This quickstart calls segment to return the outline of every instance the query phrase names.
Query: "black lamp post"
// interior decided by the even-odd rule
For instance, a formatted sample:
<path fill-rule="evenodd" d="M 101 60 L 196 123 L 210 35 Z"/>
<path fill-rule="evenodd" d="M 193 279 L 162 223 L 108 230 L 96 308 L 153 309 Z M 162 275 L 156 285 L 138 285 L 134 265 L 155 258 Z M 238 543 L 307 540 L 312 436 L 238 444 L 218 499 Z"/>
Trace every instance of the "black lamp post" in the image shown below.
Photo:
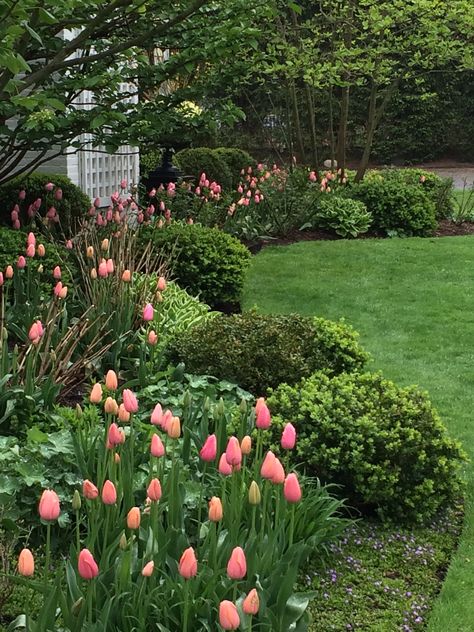
<path fill-rule="evenodd" d="M 143 179 L 143 183 L 145 186 L 147 191 L 157 188 L 161 185 L 165 186 L 171 182 L 176 182 L 182 176 L 182 172 L 172 164 L 172 155 L 174 151 L 169 147 L 164 148 L 162 164 L 157 167 L 153 171 L 149 172 L 148 177 Z"/>

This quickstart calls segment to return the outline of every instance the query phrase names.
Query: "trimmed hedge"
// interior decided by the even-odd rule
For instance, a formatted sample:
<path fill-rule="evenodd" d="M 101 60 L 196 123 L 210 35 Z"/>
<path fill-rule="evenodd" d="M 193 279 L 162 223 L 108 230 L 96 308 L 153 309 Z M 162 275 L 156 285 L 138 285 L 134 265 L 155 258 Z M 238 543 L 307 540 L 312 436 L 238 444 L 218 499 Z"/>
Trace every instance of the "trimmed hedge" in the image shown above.
<path fill-rule="evenodd" d="M 250 262 L 250 251 L 235 238 L 217 229 L 196 225 L 189 225 L 176 222 L 160 229 L 155 226 L 143 228 L 140 232 L 138 244 L 144 246 L 151 239 L 158 254 L 165 259 L 170 275 L 185 289 L 192 295 L 214 308 L 229 304 L 239 304 L 242 292 L 245 272 Z"/>
<path fill-rule="evenodd" d="M 361 369 L 370 356 L 359 346 L 357 333 L 342 321 L 334 322 L 320 318 L 311 318 L 296 314 L 284 315 L 268 315 L 250 311 L 241 315 L 219 316 L 187 331 L 172 340 L 166 352 L 169 361 L 174 363 L 185 362 L 187 372 L 213 375 L 219 378 L 238 383 L 241 387 L 258 395 L 264 395 L 268 388 L 275 387 L 284 382 L 292 384 L 320 368 L 336 374 L 342 371 L 351 371 Z"/>
<path fill-rule="evenodd" d="M 31 222 L 27 215 L 27 210 L 30 205 L 40 198 L 42 203 L 38 213 L 44 217 L 51 206 L 55 207 L 60 218 L 60 227 L 68 236 L 73 233 L 78 220 L 85 218 L 92 202 L 67 176 L 56 174 L 33 173 L 28 176 L 22 176 L 13 179 L 0 187 L 0 224 L 12 227 L 11 212 L 17 203 L 20 208 L 20 221 L 22 226 Z M 45 184 L 52 182 L 55 186 L 52 192 L 45 191 Z M 63 195 L 61 201 L 55 198 L 56 189 L 61 189 Z M 26 196 L 24 201 L 19 201 L 19 194 L 21 190 L 25 190 Z"/>
<path fill-rule="evenodd" d="M 208 148 L 192 148 L 182 150 L 175 155 L 175 162 L 179 167 L 183 173 L 183 177 L 192 176 L 197 184 L 201 175 L 204 172 L 209 181 L 214 181 L 221 185 L 223 190 L 229 190 L 232 186 L 232 175 L 227 163 L 215 150 Z"/>
<path fill-rule="evenodd" d="M 250 167 L 255 168 L 257 165 L 257 161 L 247 152 L 238 148 L 221 147 L 213 150 L 216 155 L 225 162 L 231 174 L 232 182 L 232 187 L 235 188 L 238 184 L 241 178 L 241 170 Z"/>
<path fill-rule="evenodd" d="M 317 476 L 323 481 L 342 485 L 341 494 L 368 512 L 375 511 L 384 519 L 423 521 L 429 518 L 443 505 L 459 497 L 462 490 L 460 471 L 465 456 L 458 442 L 451 439 L 426 394 L 415 387 L 401 388 L 378 373 L 345 373 L 332 377 L 323 372 L 318 372 L 293 387 L 283 383 L 269 398 L 267 403 L 274 417 L 272 431 L 275 442 L 279 441 L 281 429 L 286 422 L 292 421 L 298 436 L 294 460 L 303 465 L 307 474 Z"/>

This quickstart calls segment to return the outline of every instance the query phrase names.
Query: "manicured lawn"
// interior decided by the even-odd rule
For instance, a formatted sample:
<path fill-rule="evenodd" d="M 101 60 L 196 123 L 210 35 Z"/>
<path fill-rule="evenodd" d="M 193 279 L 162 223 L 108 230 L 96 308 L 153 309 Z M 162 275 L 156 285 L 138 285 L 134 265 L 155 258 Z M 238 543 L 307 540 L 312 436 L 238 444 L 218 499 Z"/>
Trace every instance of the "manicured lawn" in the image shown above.
<path fill-rule="evenodd" d="M 474 236 L 452 238 L 302 242 L 286 247 L 267 247 L 254 258 L 245 289 L 244 308 L 258 306 L 263 312 L 295 312 L 337 319 L 343 317 L 360 332 L 362 344 L 374 355 L 370 369 L 381 369 L 385 375 L 401 384 L 418 384 L 428 391 L 453 436 L 461 440 L 470 458 L 474 462 L 474 425 L 472 418 L 474 406 Z M 452 562 L 440 596 L 436 602 L 428 628 L 431 632 L 466 632 L 473 629 L 474 604 L 474 467 L 472 462 L 467 465 L 468 497 L 464 530 L 460 546 Z"/>

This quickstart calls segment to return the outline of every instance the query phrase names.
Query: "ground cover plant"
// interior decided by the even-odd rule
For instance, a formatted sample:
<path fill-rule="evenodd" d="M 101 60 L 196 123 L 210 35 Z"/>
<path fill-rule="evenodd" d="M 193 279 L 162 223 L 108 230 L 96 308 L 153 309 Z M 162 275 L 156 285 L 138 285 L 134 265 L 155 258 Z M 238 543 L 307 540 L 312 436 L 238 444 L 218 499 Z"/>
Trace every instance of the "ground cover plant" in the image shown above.
<path fill-rule="evenodd" d="M 437 239 L 377 240 L 300 243 L 285 248 L 268 247 L 253 260 L 244 294 L 244 306 L 258 305 L 262 311 L 274 313 L 294 313 L 296 305 L 302 314 L 319 314 L 335 320 L 343 315 L 360 332 L 362 345 L 372 354 L 372 367 L 383 370 L 384 375 L 401 385 L 417 384 L 430 393 L 430 397 L 452 436 L 460 440 L 472 462 L 465 465 L 467 484 L 467 497 L 471 498 L 473 487 L 472 478 L 473 438 L 469 412 L 474 404 L 470 386 L 472 378 L 472 352 L 465 342 L 473 327 L 471 314 L 474 309 L 470 275 L 465 272 L 473 265 L 471 236 Z M 448 629 L 460 632 L 469 629 L 473 617 L 472 604 L 465 598 L 472 585 L 471 563 L 474 547 L 472 506 L 468 501 L 459 549 L 452 560 L 440 594 L 423 624 L 431 632 L 443 632 Z M 370 621 L 370 610 L 365 615 Z"/>

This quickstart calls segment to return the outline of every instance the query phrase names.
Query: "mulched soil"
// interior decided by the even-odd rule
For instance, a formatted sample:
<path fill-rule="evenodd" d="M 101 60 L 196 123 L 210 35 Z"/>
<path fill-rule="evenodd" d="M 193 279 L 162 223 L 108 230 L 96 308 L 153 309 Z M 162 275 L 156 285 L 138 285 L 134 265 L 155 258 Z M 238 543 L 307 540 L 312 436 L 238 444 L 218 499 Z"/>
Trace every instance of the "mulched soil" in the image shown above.
<path fill-rule="evenodd" d="M 263 248 L 267 246 L 278 245 L 287 245 L 302 241 L 335 240 L 343 239 L 342 237 L 330 231 L 321 230 L 305 231 L 300 231 L 296 230 L 281 238 L 270 239 L 246 244 L 253 255 L 257 253 Z M 474 222 L 465 222 L 461 224 L 457 224 L 450 220 L 441 220 L 438 225 L 437 229 L 433 232 L 433 237 L 458 236 L 462 236 L 474 234 Z M 386 239 L 385 235 L 369 232 L 360 235 L 354 239 L 360 240 L 367 239 Z"/>

